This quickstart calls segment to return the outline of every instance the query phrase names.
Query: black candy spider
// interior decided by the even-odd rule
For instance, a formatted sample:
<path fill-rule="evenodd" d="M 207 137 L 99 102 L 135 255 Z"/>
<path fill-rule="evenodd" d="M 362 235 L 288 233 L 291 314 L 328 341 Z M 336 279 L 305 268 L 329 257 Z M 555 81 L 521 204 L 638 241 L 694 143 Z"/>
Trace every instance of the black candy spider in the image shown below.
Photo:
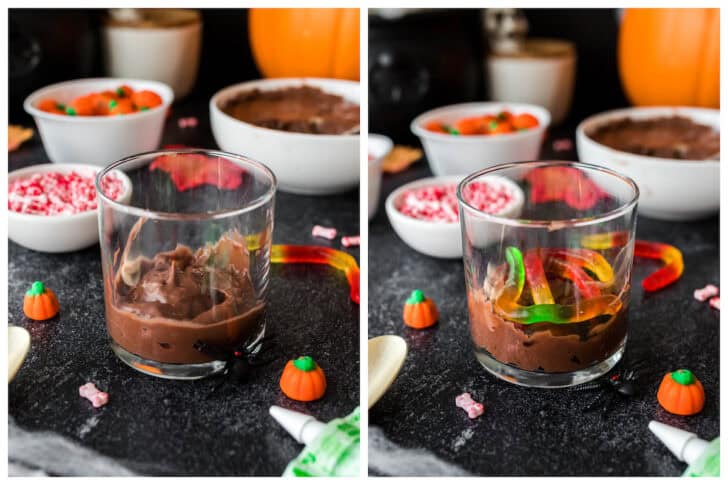
<path fill-rule="evenodd" d="M 221 385 L 228 381 L 235 383 L 242 383 L 246 381 L 250 374 L 253 368 L 261 367 L 271 363 L 278 358 L 277 352 L 270 355 L 276 344 L 273 340 L 274 336 L 270 335 L 262 338 L 255 344 L 251 347 L 246 344 L 242 344 L 230 350 L 198 340 L 194 345 L 195 349 L 217 360 L 224 361 L 225 365 L 220 375 L 228 379 L 222 379 L 213 389 L 210 394 L 212 394 L 218 390 Z"/>
<path fill-rule="evenodd" d="M 591 412 L 601 407 L 601 414 L 605 416 L 619 399 L 631 399 L 635 397 L 639 394 L 639 378 L 644 374 L 645 368 L 645 360 L 639 360 L 619 370 L 614 370 L 605 376 L 589 383 L 578 385 L 572 388 L 572 391 L 579 392 L 597 392 L 596 397 L 590 401 L 582 408 L 582 412 Z"/>

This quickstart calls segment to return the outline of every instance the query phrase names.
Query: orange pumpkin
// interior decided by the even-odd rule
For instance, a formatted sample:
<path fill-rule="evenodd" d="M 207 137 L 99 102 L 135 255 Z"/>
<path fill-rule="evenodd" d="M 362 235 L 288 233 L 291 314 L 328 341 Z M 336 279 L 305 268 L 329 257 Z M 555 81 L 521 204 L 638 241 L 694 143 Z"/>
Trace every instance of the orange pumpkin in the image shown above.
<path fill-rule="evenodd" d="M 59 311 L 59 305 L 58 300 L 54 292 L 48 288 L 47 289 L 41 281 L 35 281 L 26 293 L 24 299 L 23 309 L 26 316 L 31 319 L 36 320 L 46 320 L 55 316 Z"/>
<path fill-rule="evenodd" d="M 630 101 L 637 106 L 654 105 L 677 105 L 719 108 L 720 60 L 719 9 L 682 9 L 655 8 L 651 9 L 627 9 L 622 20 L 619 34 L 618 49 L 619 70 L 623 86 Z"/>
<path fill-rule="evenodd" d="M 690 370 L 680 369 L 670 373 L 666 373 L 658 389 L 657 398 L 660 405 L 668 412 L 679 415 L 691 415 L 699 413 L 703 408 L 705 400 L 705 396 L 703 387 L 701 383 Z"/>
<path fill-rule="evenodd" d="M 292 399 L 300 401 L 311 401 L 319 399 L 324 395 L 326 388 L 326 379 L 323 371 L 314 361 L 310 356 L 302 356 L 295 360 L 289 360 L 284 369 L 280 379 L 280 387 L 284 394 Z"/>
<path fill-rule="evenodd" d="M 430 299 L 425 297 L 421 290 L 414 290 L 404 306 L 404 321 L 407 326 L 418 329 L 426 328 L 435 324 L 439 318 L 438 310 L 434 302 Z"/>
<path fill-rule="evenodd" d="M 254 58 L 258 67 L 265 77 L 319 77 L 358 80 L 360 63 L 359 52 L 359 31 L 360 24 L 358 8 L 336 8 L 326 9 L 304 8 L 250 9 L 249 16 L 249 38 Z"/>

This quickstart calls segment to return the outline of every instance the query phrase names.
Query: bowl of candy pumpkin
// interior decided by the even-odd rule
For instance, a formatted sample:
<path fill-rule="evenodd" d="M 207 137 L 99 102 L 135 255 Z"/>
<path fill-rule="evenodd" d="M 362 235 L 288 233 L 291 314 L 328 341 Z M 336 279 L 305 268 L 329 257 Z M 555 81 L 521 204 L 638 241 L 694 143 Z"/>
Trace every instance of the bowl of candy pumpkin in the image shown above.
<path fill-rule="evenodd" d="M 49 159 L 55 163 L 77 163 L 104 166 L 130 155 L 157 149 L 160 143 L 167 111 L 173 100 L 173 93 L 170 87 L 160 82 L 141 80 L 113 78 L 93 78 L 68 81 L 44 87 L 30 94 L 24 101 L 24 110 L 33 116 Z"/>
<path fill-rule="evenodd" d="M 425 151 L 430 168 L 435 175 L 464 175 L 502 163 L 533 160 L 538 159 L 545 132 L 550 122 L 550 114 L 545 108 L 530 104 L 490 102 L 476 102 L 446 106 L 423 113 L 412 121 L 410 128 L 413 133 L 419 137 Z"/>

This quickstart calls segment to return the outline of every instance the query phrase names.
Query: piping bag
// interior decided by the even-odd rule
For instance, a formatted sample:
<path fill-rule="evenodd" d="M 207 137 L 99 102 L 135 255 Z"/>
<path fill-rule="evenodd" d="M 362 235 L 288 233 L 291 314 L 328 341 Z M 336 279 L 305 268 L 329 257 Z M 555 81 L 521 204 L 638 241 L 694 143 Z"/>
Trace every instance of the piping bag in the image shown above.
<path fill-rule="evenodd" d="M 720 477 L 720 460 L 719 437 L 710 442 L 699 438 L 696 434 L 655 421 L 649 422 L 649 428 L 664 445 L 680 460 L 689 464 L 683 475 L 687 477 Z"/>
<path fill-rule="evenodd" d="M 358 406 L 352 413 L 345 417 L 335 419 L 327 423 L 320 422 L 311 416 L 277 406 L 271 406 L 269 411 L 272 417 L 299 442 L 306 445 L 299 455 L 289 463 L 283 474 L 284 476 L 359 476 L 360 430 L 360 412 Z"/>

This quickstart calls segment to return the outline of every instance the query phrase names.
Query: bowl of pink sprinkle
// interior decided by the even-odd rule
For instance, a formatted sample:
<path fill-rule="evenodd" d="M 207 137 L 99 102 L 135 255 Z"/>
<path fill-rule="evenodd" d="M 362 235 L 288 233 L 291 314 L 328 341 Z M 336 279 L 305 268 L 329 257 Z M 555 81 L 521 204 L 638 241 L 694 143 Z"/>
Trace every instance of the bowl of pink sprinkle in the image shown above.
<path fill-rule="evenodd" d="M 76 251 L 98 243 L 99 235 L 95 179 L 99 167 L 90 164 L 39 164 L 8 173 L 8 236 L 13 242 L 36 251 L 55 253 Z M 132 187 L 130 179 L 118 170 L 106 176 L 101 182 L 105 192 L 111 194 L 115 200 L 127 202 L 131 199 Z"/>
<path fill-rule="evenodd" d="M 386 200 L 385 207 L 390 222 L 397 235 L 408 245 L 417 251 L 429 256 L 440 258 L 462 258 L 462 244 L 458 210 L 457 187 L 463 176 L 441 176 L 420 179 L 402 186 L 391 193 Z M 516 217 L 520 214 L 524 201 L 523 191 L 515 182 L 499 176 L 486 176 L 467 186 L 468 192 L 463 194 L 470 204 L 487 213 L 503 216 Z"/>

